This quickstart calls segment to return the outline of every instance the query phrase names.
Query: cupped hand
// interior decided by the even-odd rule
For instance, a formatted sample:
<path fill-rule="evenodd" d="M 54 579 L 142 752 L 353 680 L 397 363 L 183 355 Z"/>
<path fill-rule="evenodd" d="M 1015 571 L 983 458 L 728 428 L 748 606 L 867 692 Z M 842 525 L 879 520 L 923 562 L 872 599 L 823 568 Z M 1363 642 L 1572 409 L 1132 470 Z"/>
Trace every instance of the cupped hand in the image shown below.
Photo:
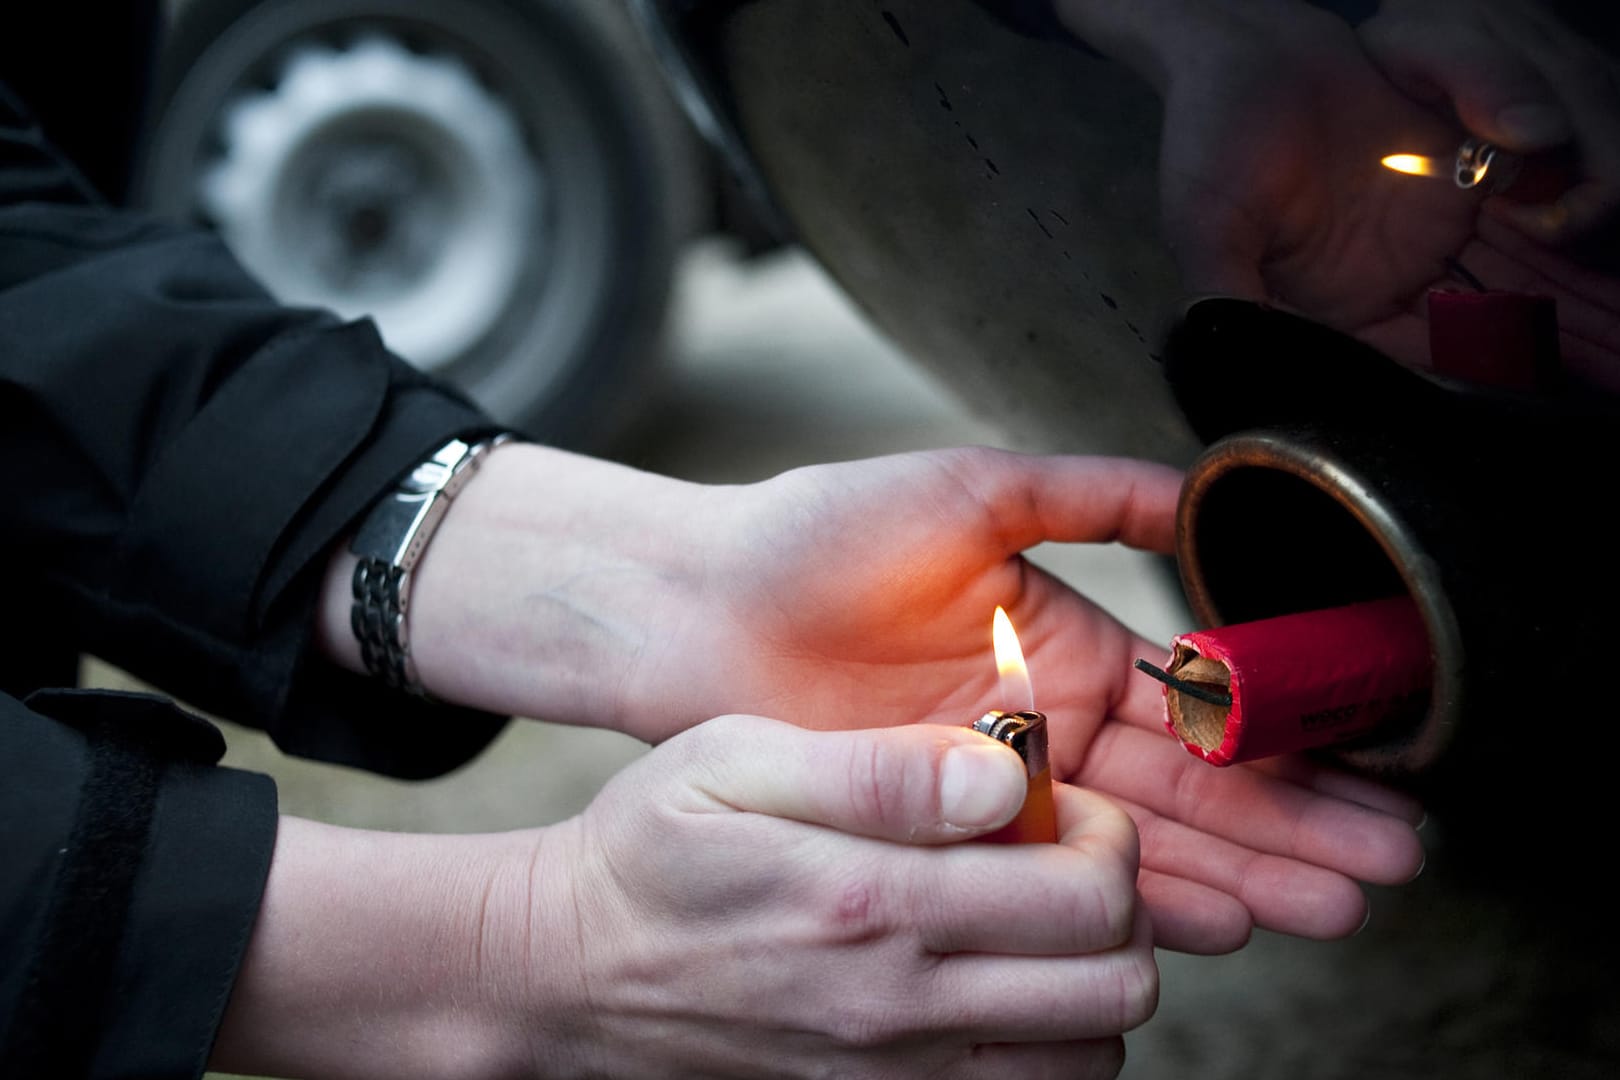
<path fill-rule="evenodd" d="M 827 734 L 757 717 L 734 716 L 708 721 L 672 739 L 619 775 L 534 863 L 530 920 L 492 932 L 493 940 L 566 942 L 567 957 L 546 945 L 524 983 L 552 988 L 544 995 L 545 1032 L 564 1031 L 561 1075 L 943 1077 L 1114 1076 L 1124 1058 L 1119 1034 L 1147 1019 L 1157 1002 L 1157 978 L 1148 925 L 1135 900 L 1136 834 L 1128 817 L 1105 799 L 1070 787 L 1059 792 L 1060 844 L 1016 846 L 958 842 L 1009 820 L 1022 799 L 1026 779 L 1016 754 L 971 731 L 926 726 Z M 560 935 L 547 917 L 571 912 L 575 930 Z M 536 1056 L 560 1049 L 548 1038 Z"/>

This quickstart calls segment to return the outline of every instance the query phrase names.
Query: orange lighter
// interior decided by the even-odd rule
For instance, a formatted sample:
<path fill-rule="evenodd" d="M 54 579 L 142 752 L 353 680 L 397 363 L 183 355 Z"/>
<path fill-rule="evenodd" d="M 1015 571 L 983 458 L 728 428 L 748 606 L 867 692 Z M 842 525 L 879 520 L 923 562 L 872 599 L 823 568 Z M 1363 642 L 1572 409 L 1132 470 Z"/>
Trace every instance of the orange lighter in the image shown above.
<path fill-rule="evenodd" d="M 973 724 L 973 729 L 1006 744 L 1019 754 L 1026 767 L 1028 778 L 1028 791 L 1023 805 L 1016 817 L 1006 825 L 980 839 L 994 843 L 1054 843 L 1058 838 L 1053 791 L 1048 755 L 1048 734 L 1045 714 L 1032 710 L 1009 712 L 991 710 Z"/>

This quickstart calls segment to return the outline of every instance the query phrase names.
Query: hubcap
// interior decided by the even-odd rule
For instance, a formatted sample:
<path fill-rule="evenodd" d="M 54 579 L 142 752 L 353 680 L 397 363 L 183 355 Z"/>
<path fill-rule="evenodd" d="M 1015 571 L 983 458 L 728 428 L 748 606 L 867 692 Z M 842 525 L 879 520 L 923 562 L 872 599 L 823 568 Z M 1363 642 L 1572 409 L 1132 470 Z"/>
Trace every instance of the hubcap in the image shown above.
<path fill-rule="evenodd" d="M 313 43 L 295 46 L 272 88 L 235 98 L 223 109 L 220 156 L 200 174 L 198 198 L 241 260 L 284 301 L 330 307 L 345 317 L 374 316 L 389 346 L 425 369 L 450 365 L 487 335 L 511 301 L 525 270 L 545 260 L 544 177 L 511 111 L 457 58 L 415 54 L 396 40 L 373 34 L 343 50 Z"/>

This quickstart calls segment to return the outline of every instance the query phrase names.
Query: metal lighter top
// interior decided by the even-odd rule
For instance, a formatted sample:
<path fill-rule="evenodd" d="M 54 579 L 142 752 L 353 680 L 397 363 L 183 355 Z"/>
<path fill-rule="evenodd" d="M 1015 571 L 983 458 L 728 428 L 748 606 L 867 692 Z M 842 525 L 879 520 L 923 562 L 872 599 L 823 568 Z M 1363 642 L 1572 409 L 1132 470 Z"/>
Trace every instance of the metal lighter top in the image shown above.
<path fill-rule="evenodd" d="M 1028 776 L 1034 777 L 1048 769 L 1048 739 L 1045 714 L 1032 710 L 1010 712 L 991 710 L 972 724 L 973 730 L 987 735 L 1013 748 L 1025 763 Z"/>
<path fill-rule="evenodd" d="M 1518 156 L 1504 152 L 1493 144 L 1479 138 L 1469 138 L 1460 146 L 1456 156 L 1454 177 L 1457 188 L 1472 189 L 1484 185 L 1485 190 L 1495 193 L 1505 191 L 1517 179 L 1522 162 Z"/>

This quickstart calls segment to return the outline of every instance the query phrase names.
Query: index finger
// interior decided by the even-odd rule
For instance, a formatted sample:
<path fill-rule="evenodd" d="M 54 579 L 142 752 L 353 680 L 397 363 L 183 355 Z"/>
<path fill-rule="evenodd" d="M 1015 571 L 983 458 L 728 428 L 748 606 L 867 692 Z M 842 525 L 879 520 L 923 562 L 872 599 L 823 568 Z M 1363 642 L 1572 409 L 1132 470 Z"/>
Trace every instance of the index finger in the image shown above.
<path fill-rule="evenodd" d="M 1102 795 L 1059 783 L 1053 785 L 1061 838 L 1057 844 L 995 845 L 965 842 L 913 862 L 911 886 L 920 901 L 913 908 L 928 913 L 919 926 L 920 938 L 931 953 L 946 954 L 968 952 L 1013 955 L 1084 955 L 1116 948 L 1128 941 L 1135 919 L 1139 843 L 1135 824 L 1124 810 Z"/>
<path fill-rule="evenodd" d="M 1156 463 L 1125 458 L 1076 456 L 1034 456 L 1007 451 L 980 449 L 957 457 L 950 463 L 955 477 L 993 515 L 1008 553 L 1021 551 L 1042 542 L 1121 543 L 1134 548 L 1164 553 L 1173 549 L 1175 512 L 1182 481 L 1182 472 Z"/>

